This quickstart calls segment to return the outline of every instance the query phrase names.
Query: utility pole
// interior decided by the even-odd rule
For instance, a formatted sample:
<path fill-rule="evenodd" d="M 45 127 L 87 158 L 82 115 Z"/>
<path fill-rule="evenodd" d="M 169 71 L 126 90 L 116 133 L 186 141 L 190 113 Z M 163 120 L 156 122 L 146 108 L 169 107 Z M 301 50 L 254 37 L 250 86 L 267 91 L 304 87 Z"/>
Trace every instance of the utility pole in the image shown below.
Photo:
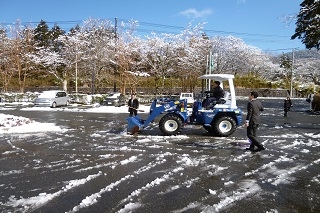
<path fill-rule="evenodd" d="M 92 76 L 91 75 L 92 79 L 92 84 L 91 93 L 92 95 L 95 94 L 95 70 L 96 66 L 94 61 L 93 67 Z"/>
<path fill-rule="evenodd" d="M 294 62 L 294 48 L 292 51 L 292 59 L 291 70 L 291 74 L 290 89 L 290 98 L 292 98 L 293 94 L 293 76 Z"/>
<path fill-rule="evenodd" d="M 78 63 L 77 65 L 78 61 L 78 45 L 76 42 L 76 54 L 75 69 L 75 87 L 77 98 L 78 96 L 78 81 L 77 83 L 78 79 L 78 65 L 77 67 Z"/>
<path fill-rule="evenodd" d="M 210 50 L 209 63 L 209 74 L 212 74 L 212 53 Z M 211 80 L 208 80 L 208 87 L 210 90 L 211 86 Z"/>
<path fill-rule="evenodd" d="M 116 73 L 118 72 L 117 68 L 118 70 L 118 66 L 117 62 L 118 64 L 117 48 L 117 18 L 115 18 L 115 30 L 114 28 L 115 36 L 114 34 L 115 42 L 115 61 L 116 65 L 115 63 L 114 79 L 114 85 L 113 92 L 116 92 Z"/>

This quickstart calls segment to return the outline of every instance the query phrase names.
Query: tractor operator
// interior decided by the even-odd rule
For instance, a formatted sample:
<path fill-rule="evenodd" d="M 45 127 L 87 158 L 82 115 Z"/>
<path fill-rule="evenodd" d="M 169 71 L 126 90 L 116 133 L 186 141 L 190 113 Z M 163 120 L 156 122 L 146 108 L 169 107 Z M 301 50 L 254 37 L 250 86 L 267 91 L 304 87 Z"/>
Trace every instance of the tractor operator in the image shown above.
<path fill-rule="evenodd" d="M 207 109 L 209 109 L 215 105 L 219 99 L 223 98 L 224 96 L 224 92 L 222 88 L 220 86 L 220 82 L 218 81 L 214 81 L 212 86 L 214 87 L 209 91 L 207 92 L 207 96 L 205 100 L 203 102 L 202 106 Z"/>

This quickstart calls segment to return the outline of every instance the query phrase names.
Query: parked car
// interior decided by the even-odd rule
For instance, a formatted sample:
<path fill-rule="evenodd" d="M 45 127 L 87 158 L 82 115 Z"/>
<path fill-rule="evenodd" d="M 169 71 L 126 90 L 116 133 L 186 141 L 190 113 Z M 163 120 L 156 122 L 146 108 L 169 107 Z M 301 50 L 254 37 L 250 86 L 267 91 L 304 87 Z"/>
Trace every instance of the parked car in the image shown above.
<path fill-rule="evenodd" d="M 124 95 L 118 92 L 114 92 L 116 93 L 112 93 L 108 95 L 105 99 L 104 101 L 103 99 L 102 105 L 107 105 L 107 106 L 109 105 L 118 107 L 126 105 L 126 99 Z"/>
<path fill-rule="evenodd" d="M 191 106 L 192 106 L 195 100 L 194 99 L 193 93 L 181 93 L 180 96 L 180 100 L 184 100 L 185 99 L 187 100 L 187 104 Z"/>
<path fill-rule="evenodd" d="M 48 91 L 43 91 L 34 101 L 34 105 L 37 106 L 48 106 L 54 108 L 58 106 L 66 106 L 70 104 L 70 98 L 66 92 L 65 91 L 55 90 L 52 90 Z"/>
<path fill-rule="evenodd" d="M 164 96 L 162 97 L 157 99 L 157 104 L 161 104 L 162 105 L 167 103 L 171 101 L 176 101 L 170 96 Z"/>

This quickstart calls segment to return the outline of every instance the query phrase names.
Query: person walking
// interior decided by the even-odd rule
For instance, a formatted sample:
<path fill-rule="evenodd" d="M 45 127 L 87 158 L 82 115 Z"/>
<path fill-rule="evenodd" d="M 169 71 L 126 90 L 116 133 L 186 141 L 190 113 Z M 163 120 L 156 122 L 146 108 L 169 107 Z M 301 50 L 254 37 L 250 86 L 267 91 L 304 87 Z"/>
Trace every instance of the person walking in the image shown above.
<path fill-rule="evenodd" d="M 260 101 L 256 99 L 258 97 L 258 93 L 254 91 L 252 91 L 249 96 L 249 101 L 247 105 L 247 113 L 245 125 L 247 128 L 247 136 L 251 142 L 250 147 L 245 149 L 253 152 L 258 151 L 265 150 L 265 148 L 257 139 L 257 133 L 258 127 L 260 123 L 260 112 L 264 110 L 262 105 Z M 254 149 L 256 145 L 257 149 Z"/>
<path fill-rule="evenodd" d="M 288 110 L 289 112 L 292 106 L 292 103 L 290 97 L 287 97 L 284 101 L 284 117 L 287 117 Z"/>
<path fill-rule="evenodd" d="M 132 93 L 131 95 L 131 99 L 129 99 L 128 104 L 128 108 L 129 116 L 137 116 L 137 110 L 139 107 L 139 102 L 137 98 L 136 97 L 136 93 Z"/>

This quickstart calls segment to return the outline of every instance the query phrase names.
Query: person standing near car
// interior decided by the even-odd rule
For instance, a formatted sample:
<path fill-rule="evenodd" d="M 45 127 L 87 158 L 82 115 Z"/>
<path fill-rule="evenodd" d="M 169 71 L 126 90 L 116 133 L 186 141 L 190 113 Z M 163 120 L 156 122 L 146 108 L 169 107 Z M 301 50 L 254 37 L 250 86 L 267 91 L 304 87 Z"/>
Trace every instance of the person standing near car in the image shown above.
<path fill-rule="evenodd" d="M 262 144 L 258 142 L 257 137 L 257 130 L 260 123 L 260 112 L 264 110 L 262 105 L 260 101 L 256 99 L 258 97 L 258 93 L 254 91 L 252 91 L 249 96 L 249 101 L 247 105 L 247 113 L 245 126 L 247 127 L 247 136 L 251 142 L 250 147 L 245 149 L 248 150 L 252 151 L 258 151 L 265 150 L 265 148 Z M 253 147 L 257 146 L 256 150 Z"/>
<path fill-rule="evenodd" d="M 131 116 L 135 115 L 133 116 L 137 116 L 137 110 L 139 107 L 139 102 L 137 98 L 136 97 L 136 93 L 133 93 L 132 92 L 131 97 L 128 102 L 128 107 L 129 115 Z"/>

